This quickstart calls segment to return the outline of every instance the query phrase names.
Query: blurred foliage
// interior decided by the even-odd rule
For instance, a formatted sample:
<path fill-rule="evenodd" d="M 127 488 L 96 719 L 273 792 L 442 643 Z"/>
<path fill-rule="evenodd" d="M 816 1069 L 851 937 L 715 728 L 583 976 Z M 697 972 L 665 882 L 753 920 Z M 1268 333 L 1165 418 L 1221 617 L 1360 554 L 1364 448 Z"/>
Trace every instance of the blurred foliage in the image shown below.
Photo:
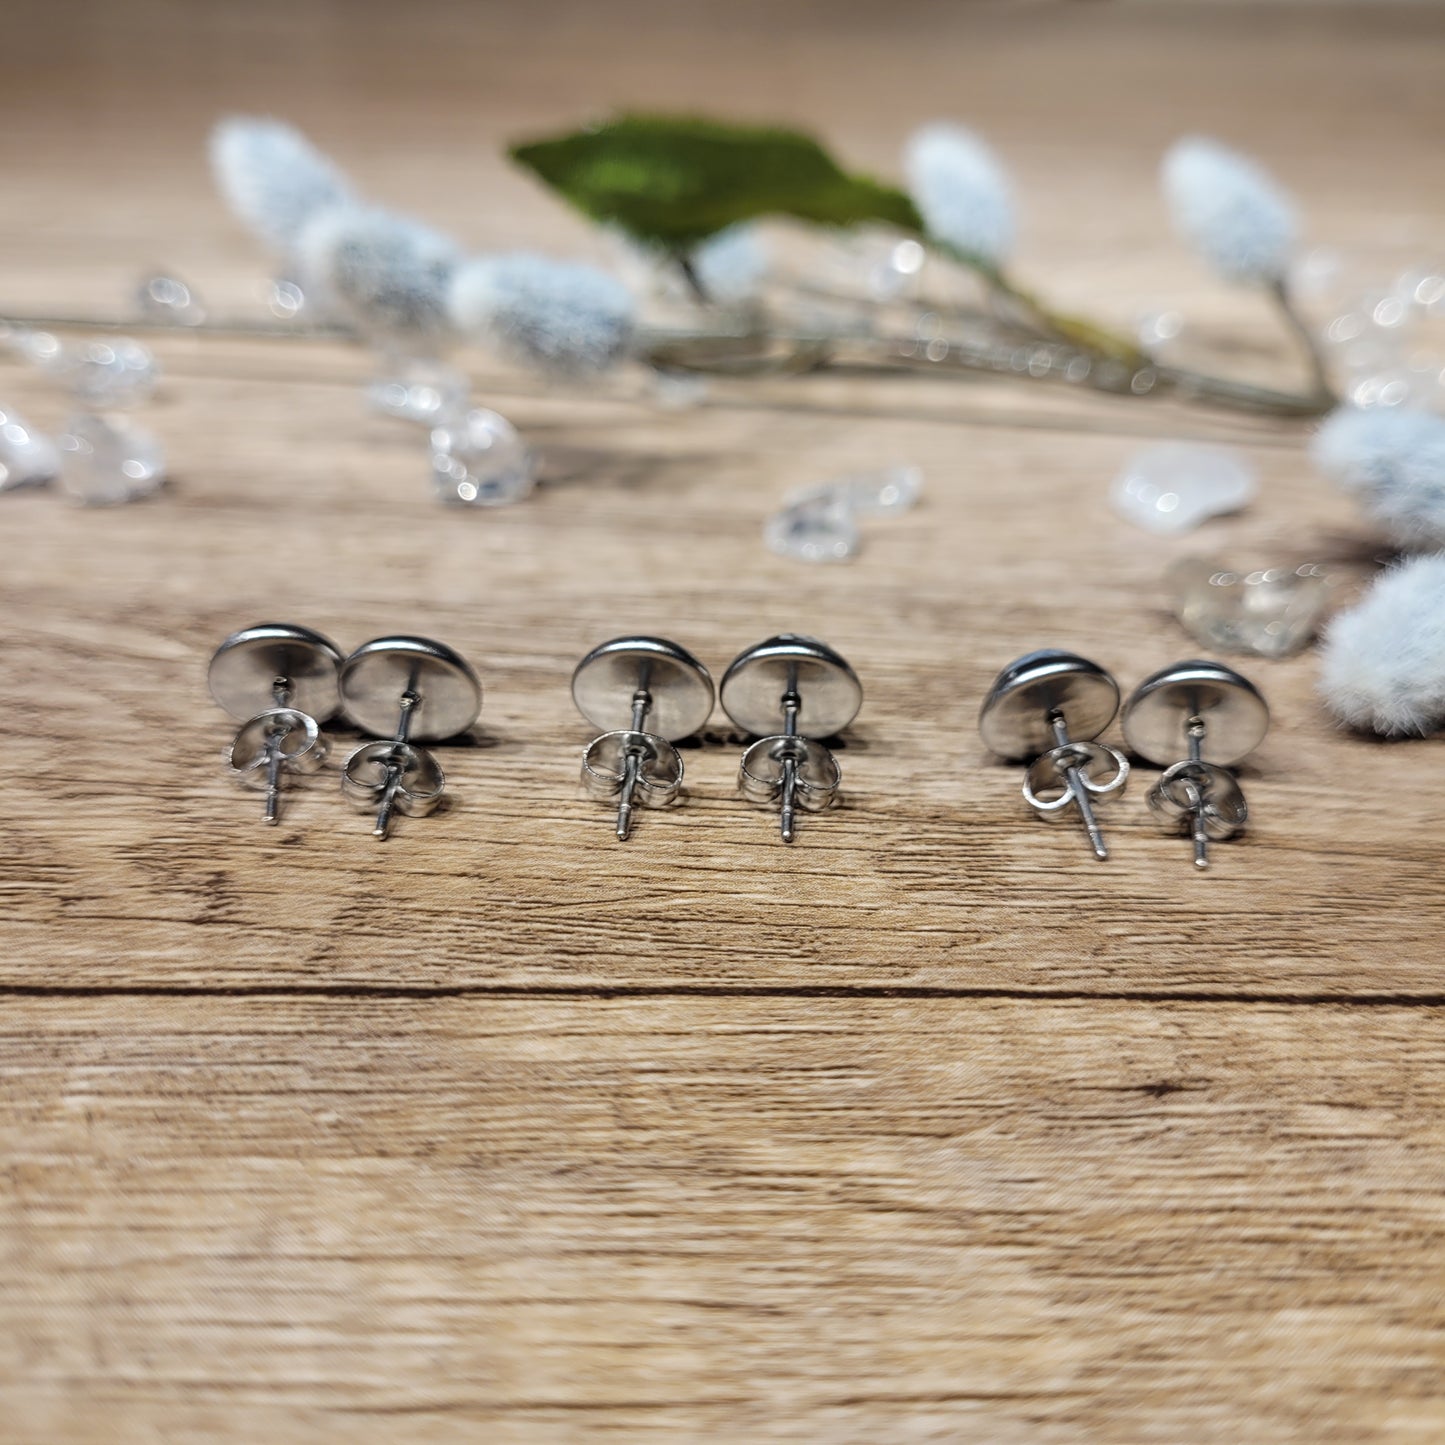
<path fill-rule="evenodd" d="M 908 196 L 869 177 L 845 172 L 811 135 L 783 128 L 739 126 L 695 117 L 632 114 L 565 135 L 512 146 L 510 154 L 586 215 L 600 223 L 618 226 L 638 241 L 681 254 L 727 226 L 765 216 L 786 216 L 817 224 L 847 226 L 874 221 L 918 233 L 923 223 Z"/>

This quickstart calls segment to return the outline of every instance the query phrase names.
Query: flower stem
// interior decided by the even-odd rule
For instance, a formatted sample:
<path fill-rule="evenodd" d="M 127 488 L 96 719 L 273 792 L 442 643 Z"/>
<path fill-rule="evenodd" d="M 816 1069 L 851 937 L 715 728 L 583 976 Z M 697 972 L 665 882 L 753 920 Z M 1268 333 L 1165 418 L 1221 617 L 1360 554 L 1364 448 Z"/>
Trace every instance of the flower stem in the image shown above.
<path fill-rule="evenodd" d="M 1281 277 L 1270 283 L 1268 291 L 1288 329 L 1299 342 L 1308 362 L 1315 394 L 1322 410 L 1338 404 L 1338 397 L 1331 383 L 1327 366 L 1316 335 L 1296 307 L 1286 280 Z"/>
<path fill-rule="evenodd" d="M 695 263 L 691 255 L 685 252 L 677 252 L 674 258 L 677 266 L 695 301 L 703 305 L 711 305 L 712 299 L 696 268 Z"/>
<path fill-rule="evenodd" d="M 1088 319 L 1057 312 L 1035 293 L 1020 286 L 999 269 L 981 261 L 970 261 L 972 266 L 996 298 L 1006 306 L 1023 313 L 1047 336 L 1087 352 L 1135 367 L 1150 363 L 1147 354 L 1132 340 Z"/>
<path fill-rule="evenodd" d="M 1134 368 L 1063 343 L 1036 339 L 1031 342 L 957 335 L 922 340 L 916 335 L 892 335 L 874 331 L 740 327 L 646 329 L 637 334 L 637 357 L 658 368 L 728 375 L 772 375 L 829 369 L 991 373 L 1025 380 L 1062 382 L 1122 396 L 1175 394 L 1183 400 L 1216 405 L 1235 410 L 1286 417 L 1315 416 L 1323 409 L 1319 397 L 1279 391 L 1198 372 L 1146 363 Z"/>

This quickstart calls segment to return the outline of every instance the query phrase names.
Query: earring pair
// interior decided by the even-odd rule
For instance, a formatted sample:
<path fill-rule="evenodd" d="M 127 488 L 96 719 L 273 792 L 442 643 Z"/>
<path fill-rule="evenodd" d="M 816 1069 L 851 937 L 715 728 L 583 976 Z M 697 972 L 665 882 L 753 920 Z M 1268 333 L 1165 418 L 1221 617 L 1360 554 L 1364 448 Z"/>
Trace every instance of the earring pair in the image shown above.
<path fill-rule="evenodd" d="M 1167 666 L 1142 681 L 1124 705 L 1121 728 L 1131 752 L 1165 769 L 1146 800 L 1165 828 L 1191 834 L 1196 867 L 1208 867 L 1208 842 L 1227 839 L 1242 831 L 1249 814 L 1242 790 L 1228 768 L 1253 751 L 1268 731 L 1269 713 L 1264 698 L 1246 677 L 1223 664 L 1192 659 Z M 1131 768 L 1123 752 L 1097 740 L 1119 712 L 1120 694 L 1116 680 L 1100 666 L 1071 652 L 1049 649 L 1021 656 L 1000 673 L 982 704 L 979 730 L 989 749 L 1010 760 L 1030 762 L 1021 788 L 1026 802 L 1045 819 L 1056 819 L 1076 810 L 1099 860 L 1109 855 L 1093 808 L 1123 793 Z"/>
<path fill-rule="evenodd" d="M 324 634 L 296 624 L 265 623 L 234 633 L 213 653 L 207 676 L 214 701 L 242 724 L 225 756 L 230 771 L 242 784 L 264 789 L 263 822 L 277 824 L 283 781 L 320 771 L 330 748 L 321 726 L 338 715 L 372 739 L 353 750 L 342 766 L 341 790 L 359 809 L 375 812 L 374 837 L 387 838 L 395 811 L 420 817 L 434 810 L 445 791 L 445 774 L 432 754 L 417 744 L 454 738 L 471 726 L 480 712 L 482 688 L 472 667 L 456 651 L 434 640 L 402 634 L 369 640 L 346 657 Z"/>
<path fill-rule="evenodd" d="M 709 670 L 689 651 L 668 639 L 640 635 L 615 638 L 596 647 L 579 662 L 572 677 L 572 695 L 581 715 L 604 732 L 585 748 L 581 778 L 589 795 L 617 805 L 616 835 L 620 842 L 629 838 L 636 805 L 664 806 L 680 796 L 685 768 L 675 744 L 700 732 L 710 718 L 717 695 L 730 719 L 754 740 L 743 753 L 738 774 L 739 791 L 753 803 L 779 807 L 781 839 L 792 843 L 799 811 L 823 811 L 837 800 L 842 773 L 835 757 L 822 741 L 846 729 L 862 705 L 862 686 L 846 659 L 822 642 L 794 634 L 779 634 L 742 651 L 727 668 L 716 692 Z"/>

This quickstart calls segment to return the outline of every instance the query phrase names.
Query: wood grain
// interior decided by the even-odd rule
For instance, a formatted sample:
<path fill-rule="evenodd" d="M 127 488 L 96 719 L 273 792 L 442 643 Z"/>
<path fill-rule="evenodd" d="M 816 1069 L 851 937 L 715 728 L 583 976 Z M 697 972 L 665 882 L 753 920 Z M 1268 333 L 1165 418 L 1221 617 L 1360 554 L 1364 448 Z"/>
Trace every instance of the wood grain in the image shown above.
<path fill-rule="evenodd" d="M 13 1357 L 26 1419 L 56 1438 L 375 1438 L 939 1440 L 1438 1438 L 1445 1422 L 1437 1364 L 1445 1059 L 1438 1013 L 1399 1008 L 856 1000 L 698 1000 L 250 1002 L 189 1000 L 30 1001 L 11 1012 L 3 1033 L 4 1081 L 16 1105 L 5 1215 L 16 1249 L 0 1278 L 18 1303 Z"/>
<path fill-rule="evenodd" d="M 986 758 L 973 724 L 996 669 L 1034 645 L 1073 646 L 1133 682 L 1196 647 L 1170 619 L 1161 576 L 1172 557 L 1205 548 L 1239 560 L 1326 559 L 1361 577 L 1383 550 L 1307 467 L 1303 428 L 1003 384 L 831 377 L 715 385 L 705 406 L 663 412 L 636 375 L 589 390 L 550 386 L 471 356 L 478 395 L 516 420 L 544 453 L 544 486 L 527 506 L 468 516 L 434 506 L 419 436 L 360 410 L 366 360 L 343 347 L 161 337 L 166 385 L 144 416 L 168 444 L 175 484 L 148 506 L 82 512 L 45 493 L 4 497 L 0 722 L 12 750 L 1 902 L 0 1436 L 7 1441 L 195 1440 L 1426 1441 L 1442 1437 L 1442 864 L 1437 741 L 1376 745 L 1339 734 L 1317 705 L 1312 658 L 1249 666 L 1273 705 L 1274 731 L 1242 772 L 1254 821 L 1203 878 L 1133 795 L 1109 816 L 1110 864 L 1022 808 L 1018 770 Z M 962 112 L 1006 150 L 1029 204 L 1022 266 L 1061 298 L 1127 325 L 1138 310 L 1179 303 L 1217 363 L 1276 376 L 1293 361 L 1254 299 L 1213 288 L 1168 236 L 1152 188 L 1158 150 L 1180 130 L 1209 130 L 1257 148 L 1299 192 L 1315 233 L 1382 278 L 1438 243 L 1443 15 L 1434 7 L 620 5 L 143 4 L 19 5 L 0 75 L 0 309 L 118 311 L 138 270 L 164 261 L 224 309 L 251 303 L 265 268 L 209 194 L 201 140 L 218 111 L 268 109 L 303 123 L 373 190 L 482 244 L 605 253 L 594 237 L 497 159 L 502 141 L 615 104 L 686 105 L 807 122 L 882 172 L 915 121 Z M 579 796 L 570 668 L 592 643 L 630 629 L 672 634 L 720 672 L 739 649 L 782 627 L 820 634 L 854 662 L 868 696 L 839 751 L 847 797 L 789 848 L 733 791 L 740 743 L 720 714 L 686 759 L 691 798 L 616 846 L 604 810 Z M 225 633 L 270 616 L 312 624 L 348 647 L 387 630 L 435 634 L 472 658 L 488 690 L 477 737 L 445 752 L 451 805 L 378 846 L 328 775 L 292 793 L 275 832 L 218 767 L 231 728 L 204 690 L 205 661 Z M 1227 438 L 1259 467 L 1261 499 L 1179 544 L 1147 542 L 1107 510 L 1107 481 L 1144 438 Z M 924 468 L 924 504 L 871 528 L 853 566 L 806 569 L 764 551 L 761 522 L 788 488 L 901 458 Z M 36 378 L 6 365 L 3 396 L 45 426 L 63 410 Z"/>

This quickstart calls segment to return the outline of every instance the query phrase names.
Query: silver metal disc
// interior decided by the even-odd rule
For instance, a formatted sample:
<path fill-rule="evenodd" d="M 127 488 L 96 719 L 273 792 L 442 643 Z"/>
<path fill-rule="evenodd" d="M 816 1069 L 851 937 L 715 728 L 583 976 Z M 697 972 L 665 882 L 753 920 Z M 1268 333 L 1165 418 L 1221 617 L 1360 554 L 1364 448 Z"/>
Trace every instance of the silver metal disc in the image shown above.
<path fill-rule="evenodd" d="M 242 721 L 278 705 L 274 684 L 284 677 L 290 688 L 285 705 L 325 723 L 338 708 L 338 676 L 344 659 L 339 649 L 321 633 L 292 624 L 264 623 L 236 632 L 223 642 L 212 657 L 208 672 L 208 685 L 214 700 L 231 716 Z"/>
<path fill-rule="evenodd" d="M 1226 664 L 1194 659 L 1163 668 L 1142 682 L 1125 705 L 1122 726 L 1129 749 L 1154 763 L 1169 764 L 1188 756 L 1188 724 L 1195 715 L 1206 725 L 1201 750 L 1202 761 L 1225 767 L 1248 755 L 1263 739 L 1269 727 L 1269 709 L 1263 697 L 1251 682 Z"/>
<path fill-rule="evenodd" d="M 1051 713 L 1061 713 L 1072 740 L 1091 740 L 1104 731 L 1118 710 L 1118 685 L 1100 666 L 1071 652 L 1047 648 L 1017 658 L 999 674 L 983 703 L 979 720 L 979 732 L 989 749 L 1008 760 L 1030 759 L 1055 746 L 1056 740 L 1050 722 Z"/>
<path fill-rule="evenodd" d="M 579 711 L 591 724 L 608 731 L 631 730 L 633 694 L 641 687 L 649 691 L 652 701 L 643 725 L 644 730 L 670 741 L 692 735 L 705 725 L 714 705 L 714 686 L 708 670 L 690 652 L 665 639 L 648 636 L 632 636 L 613 639 L 594 648 L 578 663 L 572 678 L 572 696 Z"/>
<path fill-rule="evenodd" d="M 863 697 L 862 685 L 850 665 L 834 650 L 818 640 L 794 634 L 780 634 L 748 648 L 730 664 L 719 687 L 722 704 L 729 717 L 743 730 L 758 737 L 782 734 L 786 723 L 783 696 L 792 690 L 802 699 L 797 724 L 800 735 L 824 739 L 843 731 L 858 713 Z"/>
<path fill-rule="evenodd" d="M 361 646 L 346 659 L 340 675 L 341 702 L 348 718 L 364 732 L 389 738 L 395 732 L 401 712 L 401 698 L 409 691 L 418 694 L 420 701 L 413 707 L 408 737 L 415 742 L 432 742 L 451 738 L 469 728 L 479 714 L 482 698 L 481 684 L 469 664 L 451 648 L 429 639 L 405 635 L 377 638 Z"/>

